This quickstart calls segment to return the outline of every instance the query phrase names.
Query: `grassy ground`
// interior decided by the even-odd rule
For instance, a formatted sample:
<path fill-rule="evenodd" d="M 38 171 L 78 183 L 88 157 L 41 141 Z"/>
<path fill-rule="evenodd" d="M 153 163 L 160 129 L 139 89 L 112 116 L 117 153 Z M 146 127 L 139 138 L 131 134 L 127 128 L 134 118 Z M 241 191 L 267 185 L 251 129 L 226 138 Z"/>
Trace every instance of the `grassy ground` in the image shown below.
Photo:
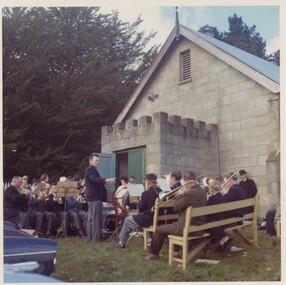
<path fill-rule="evenodd" d="M 147 254 L 143 247 L 143 239 L 140 237 L 135 237 L 130 240 L 125 249 L 118 249 L 113 246 L 116 240 L 112 238 L 100 244 L 90 244 L 85 242 L 85 239 L 68 237 L 59 239 L 59 250 L 57 256 L 57 262 L 55 272 L 51 275 L 66 282 L 141 282 L 188 281 L 276 281 L 280 280 L 281 270 L 281 251 L 280 240 L 276 237 L 266 238 L 264 231 L 259 232 L 259 247 L 251 246 L 246 246 L 234 237 L 234 245 L 242 247 L 244 251 L 233 253 L 227 252 L 221 253 L 217 253 L 213 247 L 209 259 L 220 260 L 220 263 L 216 265 L 202 264 L 195 264 L 193 261 L 203 256 L 198 254 L 185 271 L 178 268 L 168 266 L 168 252 L 167 247 L 163 249 L 160 260 L 156 261 L 148 261 L 142 260 L 142 256 Z"/>

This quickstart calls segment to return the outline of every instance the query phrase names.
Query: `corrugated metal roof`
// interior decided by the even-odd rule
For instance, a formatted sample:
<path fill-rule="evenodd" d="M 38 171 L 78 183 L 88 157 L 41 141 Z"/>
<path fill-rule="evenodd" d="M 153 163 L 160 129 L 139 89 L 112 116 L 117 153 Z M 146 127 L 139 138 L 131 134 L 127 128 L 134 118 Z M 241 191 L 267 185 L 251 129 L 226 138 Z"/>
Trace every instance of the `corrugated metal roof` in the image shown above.
<path fill-rule="evenodd" d="M 215 38 L 186 27 L 185 26 L 183 26 L 204 39 L 210 43 L 241 61 L 272 80 L 279 84 L 280 84 L 280 67 L 263 59 L 244 51 L 240 49 L 223 42 Z"/>

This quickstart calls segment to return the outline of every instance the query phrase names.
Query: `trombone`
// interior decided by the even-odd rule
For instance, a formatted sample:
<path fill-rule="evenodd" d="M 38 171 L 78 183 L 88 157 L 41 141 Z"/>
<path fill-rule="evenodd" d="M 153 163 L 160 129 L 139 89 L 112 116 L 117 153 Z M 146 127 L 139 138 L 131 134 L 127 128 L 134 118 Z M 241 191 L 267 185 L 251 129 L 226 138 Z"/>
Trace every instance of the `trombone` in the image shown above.
<path fill-rule="evenodd" d="M 219 187 L 221 187 L 221 191 L 225 192 L 227 190 L 225 186 L 226 186 L 226 185 L 231 179 L 235 180 L 234 186 L 235 184 L 237 185 L 242 181 L 241 177 L 238 173 L 234 173 Z M 237 179 L 232 179 L 235 178 Z"/>
<path fill-rule="evenodd" d="M 188 181 L 182 185 L 168 192 L 160 192 L 159 195 L 159 199 L 160 199 L 162 203 L 160 203 L 159 202 L 158 207 L 162 207 L 163 205 L 167 204 L 169 200 L 173 199 L 176 197 L 176 193 L 180 190 L 185 188 L 186 190 L 188 189 L 187 186 L 190 188 L 196 185 L 198 185 L 198 182 L 195 180 L 190 180 Z M 152 211 L 156 210 L 155 209 L 155 206 L 153 206 L 151 210 Z"/>

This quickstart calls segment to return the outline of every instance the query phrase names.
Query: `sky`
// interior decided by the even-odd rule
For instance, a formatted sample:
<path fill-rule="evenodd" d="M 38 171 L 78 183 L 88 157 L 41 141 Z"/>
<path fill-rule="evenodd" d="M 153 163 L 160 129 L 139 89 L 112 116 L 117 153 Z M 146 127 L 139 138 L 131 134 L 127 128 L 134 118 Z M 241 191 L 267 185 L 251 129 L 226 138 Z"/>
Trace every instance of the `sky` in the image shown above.
<path fill-rule="evenodd" d="M 252 27 L 254 24 L 256 27 L 256 32 L 259 32 L 261 37 L 266 40 L 266 53 L 267 55 L 278 50 L 279 48 L 279 42 L 280 30 L 279 23 L 280 7 L 277 5 L 271 6 L 185 6 L 178 6 L 179 22 L 188 27 L 197 30 L 201 27 L 207 24 L 217 28 L 220 32 L 229 31 L 228 17 L 237 14 L 247 26 Z M 101 13 L 108 13 L 114 10 L 118 10 L 120 19 L 124 21 L 134 22 L 140 14 L 143 20 L 143 21 L 139 27 L 140 28 L 148 33 L 153 30 L 158 32 L 152 43 L 157 43 L 162 45 L 165 41 L 173 28 L 175 24 L 175 6 L 133 6 L 128 8 L 125 6 L 109 6 L 101 5 Z"/>

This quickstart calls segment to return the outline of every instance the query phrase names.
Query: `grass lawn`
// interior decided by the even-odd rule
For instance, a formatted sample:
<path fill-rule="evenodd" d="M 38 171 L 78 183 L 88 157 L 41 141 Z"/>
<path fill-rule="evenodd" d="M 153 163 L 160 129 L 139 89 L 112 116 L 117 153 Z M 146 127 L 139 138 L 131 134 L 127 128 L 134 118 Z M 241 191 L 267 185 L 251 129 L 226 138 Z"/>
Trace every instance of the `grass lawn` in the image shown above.
<path fill-rule="evenodd" d="M 57 262 L 55 270 L 52 276 L 60 279 L 66 282 L 153 282 L 180 281 L 184 282 L 189 281 L 276 281 L 280 280 L 281 272 L 281 250 L 280 241 L 277 237 L 265 238 L 265 231 L 259 231 L 259 247 L 244 245 L 238 239 L 234 238 L 234 245 L 238 247 L 242 247 L 243 251 L 234 253 L 228 252 L 220 253 L 216 252 L 216 247 L 214 246 L 208 259 L 216 260 L 220 260 L 220 263 L 215 265 L 205 264 L 195 264 L 194 261 L 199 258 L 202 258 L 202 254 L 198 254 L 185 271 L 174 266 L 169 268 L 168 263 L 168 250 L 165 246 L 158 261 L 148 261 L 142 260 L 142 256 L 147 254 L 143 247 L 143 238 L 139 237 L 133 237 L 128 243 L 125 249 L 114 248 L 115 238 L 112 238 L 100 244 L 92 244 L 86 243 L 84 238 L 69 237 L 59 239 L 59 248 L 57 256 Z"/>

